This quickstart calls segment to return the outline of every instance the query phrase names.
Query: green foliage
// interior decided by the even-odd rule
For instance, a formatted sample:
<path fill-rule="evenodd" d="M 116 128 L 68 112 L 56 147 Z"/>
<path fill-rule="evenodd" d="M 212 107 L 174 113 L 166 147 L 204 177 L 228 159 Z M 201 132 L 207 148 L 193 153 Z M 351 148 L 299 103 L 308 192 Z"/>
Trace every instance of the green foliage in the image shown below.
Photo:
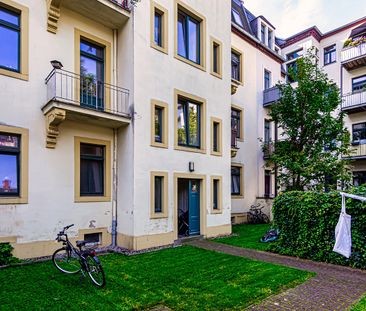
<path fill-rule="evenodd" d="M 290 73 L 298 82 L 297 87 L 293 87 L 289 84 L 278 84 L 281 94 L 281 98 L 276 104 L 272 105 L 270 113 L 272 120 L 278 125 L 281 136 L 275 144 L 268 163 L 278 167 L 278 182 L 282 189 L 289 190 L 322 190 L 326 188 L 335 188 L 337 179 L 347 183 L 350 179 L 350 173 L 347 164 L 341 157 L 349 154 L 350 136 L 343 123 L 344 113 L 336 111 L 341 102 L 340 91 L 334 82 L 330 80 L 324 72 L 318 67 L 315 55 L 311 54 L 298 59 L 296 69 Z"/>
<path fill-rule="evenodd" d="M 236 246 L 245 248 L 261 250 L 264 251 L 269 250 L 269 246 L 274 243 L 263 243 L 259 241 L 265 234 L 269 230 L 271 226 L 270 224 L 241 224 L 239 225 L 235 225 L 232 227 L 233 235 L 228 237 L 218 238 L 214 239 L 215 242 Z"/>
<path fill-rule="evenodd" d="M 274 219 L 274 226 L 280 230 L 280 234 L 278 242 L 270 248 L 271 250 L 282 254 L 306 258 L 317 261 L 323 261 L 343 265 L 347 265 L 360 268 L 366 268 L 366 205 L 359 201 L 351 199 L 346 200 L 347 213 L 352 216 L 352 256 L 348 259 L 332 251 L 335 241 L 335 228 L 338 221 L 341 208 L 341 196 L 336 192 L 322 193 L 324 192 L 306 192 L 294 191 L 280 194 L 274 201 L 273 209 Z M 353 188 L 352 193 L 366 196 L 366 187 Z"/>
<path fill-rule="evenodd" d="M 270 296 L 295 286 L 306 280 L 313 275 L 307 272 L 285 267 L 187 246 L 134 256 L 127 256 L 116 254 L 100 256 L 106 275 L 106 287 L 102 289 L 94 287 L 89 280 L 80 280 L 80 275 L 66 275 L 60 272 L 49 262 L 42 263 L 20 267 L 11 267 L 0 272 L 0 311 L 31 310 L 149 310 L 159 305 L 163 305 L 175 310 L 241 310 Z"/>
<path fill-rule="evenodd" d="M 13 247 L 8 243 L 0 243 L 0 266 L 5 265 L 9 265 L 9 264 L 18 262 L 19 260 L 15 257 L 12 254 Z"/>
<path fill-rule="evenodd" d="M 357 305 L 356 305 L 350 310 L 353 311 L 362 311 L 366 310 L 366 293 L 363 298 L 359 301 Z"/>

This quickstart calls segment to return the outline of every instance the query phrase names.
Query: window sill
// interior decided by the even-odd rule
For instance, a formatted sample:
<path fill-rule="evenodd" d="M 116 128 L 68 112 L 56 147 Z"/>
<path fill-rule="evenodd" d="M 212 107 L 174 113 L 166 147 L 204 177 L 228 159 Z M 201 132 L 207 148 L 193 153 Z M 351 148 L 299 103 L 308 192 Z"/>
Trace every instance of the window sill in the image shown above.
<path fill-rule="evenodd" d="M 242 81 L 231 78 L 231 82 L 236 85 L 238 86 L 241 85 L 243 86 L 243 82 Z"/>
<path fill-rule="evenodd" d="M 243 199 L 244 197 L 244 195 L 240 194 L 242 195 L 233 195 L 232 193 L 231 198 L 232 199 Z"/>
<path fill-rule="evenodd" d="M 166 212 L 164 213 L 155 213 L 151 215 L 150 214 L 150 219 L 166 219 L 168 218 L 168 214 Z"/>
<path fill-rule="evenodd" d="M 26 197 L 1 197 L 0 200 L 0 205 L 18 204 L 28 204 L 28 198 Z"/>
<path fill-rule="evenodd" d="M 187 59 L 181 56 L 176 53 L 175 53 L 174 57 L 179 60 L 192 66 L 203 71 L 206 71 L 206 69 L 205 65 L 194 63 L 194 62 Z"/>
<path fill-rule="evenodd" d="M 152 48 L 160 52 L 164 53 L 168 55 L 168 48 L 166 47 L 162 47 L 153 43 L 151 43 L 151 48 Z"/>
<path fill-rule="evenodd" d="M 168 149 L 168 145 L 169 144 L 165 143 L 152 142 L 151 145 L 153 147 L 161 148 L 166 149 Z"/>
<path fill-rule="evenodd" d="M 221 73 L 217 73 L 213 71 L 211 71 L 210 74 L 215 77 L 221 79 L 222 79 L 222 74 Z"/>
<path fill-rule="evenodd" d="M 92 202 L 109 202 L 111 201 L 111 197 L 109 196 L 104 196 L 100 197 L 96 196 L 76 196 L 74 201 L 75 203 Z"/>
<path fill-rule="evenodd" d="M 222 157 L 220 156 L 222 156 L 222 152 L 220 150 L 219 152 L 211 151 L 211 155 L 214 156 Z"/>
<path fill-rule="evenodd" d="M 188 147 L 177 145 L 175 145 L 174 149 L 177 150 L 189 152 L 199 153 L 206 154 L 206 149 L 204 148 L 200 148 L 202 149 Z"/>
<path fill-rule="evenodd" d="M 214 210 L 216 209 L 211 209 L 211 214 L 222 214 L 223 213 L 222 209 L 218 209 Z"/>
<path fill-rule="evenodd" d="M 30 80 L 29 79 L 28 73 L 22 73 L 16 72 L 9 70 L 5 70 L 7 69 L 0 68 L 0 75 L 2 75 L 18 79 L 26 81 Z"/>

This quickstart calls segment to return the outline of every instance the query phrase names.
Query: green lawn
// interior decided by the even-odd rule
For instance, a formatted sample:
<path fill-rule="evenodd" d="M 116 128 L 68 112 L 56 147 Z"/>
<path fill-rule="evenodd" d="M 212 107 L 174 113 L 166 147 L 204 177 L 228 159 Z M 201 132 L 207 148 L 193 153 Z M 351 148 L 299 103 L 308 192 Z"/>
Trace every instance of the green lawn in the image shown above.
<path fill-rule="evenodd" d="M 187 246 L 127 257 L 119 254 L 112 254 L 100 257 L 107 276 L 107 288 L 101 289 L 95 288 L 88 279 L 79 280 L 79 275 L 65 275 L 55 269 L 50 261 L 21 267 L 12 267 L 0 271 L 0 311 L 9 310 L 144 310 L 159 305 L 164 305 L 176 310 L 235 310 L 242 309 L 271 295 L 302 283 L 314 274 L 289 268 L 200 249 Z"/>
<path fill-rule="evenodd" d="M 366 309 L 366 293 L 363 299 L 361 299 L 361 301 L 351 309 L 353 310 L 351 311 L 365 311 Z"/>
<path fill-rule="evenodd" d="M 258 242 L 270 228 L 270 224 L 259 224 L 255 225 L 245 224 L 243 225 L 237 225 L 233 226 L 233 236 L 225 238 L 220 238 L 213 240 L 216 242 L 246 248 L 261 250 L 265 251 L 268 250 L 271 243 L 264 243 Z"/>

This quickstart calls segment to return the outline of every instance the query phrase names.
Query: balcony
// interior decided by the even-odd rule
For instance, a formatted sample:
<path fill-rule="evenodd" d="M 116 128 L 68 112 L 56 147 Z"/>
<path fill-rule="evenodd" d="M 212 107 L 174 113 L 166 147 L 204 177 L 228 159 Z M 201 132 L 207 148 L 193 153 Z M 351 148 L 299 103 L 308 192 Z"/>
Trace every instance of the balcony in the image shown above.
<path fill-rule="evenodd" d="M 268 107 L 279 100 L 281 96 L 280 91 L 277 86 L 270 88 L 263 91 L 263 107 Z"/>
<path fill-rule="evenodd" d="M 129 90 L 97 81 L 93 81 L 89 78 L 61 69 L 54 69 L 48 76 L 45 81 L 47 88 L 47 101 L 42 110 L 46 117 L 47 133 L 47 148 L 55 148 L 57 137 L 59 133 L 58 127 L 63 121 L 68 120 L 111 128 L 118 128 L 129 124 L 131 121 L 129 110 Z"/>
<path fill-rule="evenodd" d="M 274 143 L 270 141 L 271 142 L 264 142 L 263 146 L 262 144 L 263 158 L 265 160 L 269 160 L 271 157 L 274 151 L 275 145 L 274 147 Z"/>
<path fill-rule="evenodd" d="M 366 91 L 360 91 L 362 92 L 357 92 L 344 95 L 342 98 L 342 102 L 341 107 L 342 111 L 347 112 L 348 114 L 360 112 L 362 111 L 366 111 Z"/>
<path fill-rule="evenodd" d="M 231 157 L 235 157 L 237 155 L 237 151 L 240 149 L 237 146 L 237 132 L 236 130 L 232 128 L 231 131 Z"/>
<path fill-rule="evenodd" d="M 357 160 L 366 159 L 366 144 L 362 143 L 364 144 L 352 144 L 350 148 L 350 155 L 346 157 L 343 157 L 352 160 Z"/>
<path fill-rule="evenodd" d="M 341 55 L 341 62 L 342 64 L 348 71 L 356 69 L 366 65 L 366 43 L 363 43 L 353 47 L 348 47 L 342 50 Z"/>
<path fill-rule="evenodd" d="M 111 29 L 120 29 L 130 17 L 129 0 L 84 0 L 80 1 L 72 0 L 47 0 L 47 30 L 53 33 L 57 33 L 58 23 L 61 12 L 61 6 L 71 10 L 79 14 L 102 24 Z"/>

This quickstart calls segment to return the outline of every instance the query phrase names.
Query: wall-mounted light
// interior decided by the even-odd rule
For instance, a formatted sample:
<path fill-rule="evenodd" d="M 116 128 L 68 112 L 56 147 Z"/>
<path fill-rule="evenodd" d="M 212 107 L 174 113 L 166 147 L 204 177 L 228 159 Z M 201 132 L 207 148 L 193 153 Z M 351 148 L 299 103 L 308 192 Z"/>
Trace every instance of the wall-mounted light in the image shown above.
<path fill-rule="evenodd" d="M 194 172 L 195 168 L 194 167 L 194 162 L 189 162 L 189 170 L 190 172 Z"/>
<path fill-rule="evenodd" d="M 50 62 L 54 69 L 62 69 L 63 66 L 61 62 L 57 60 L 53 60 Z"/>

